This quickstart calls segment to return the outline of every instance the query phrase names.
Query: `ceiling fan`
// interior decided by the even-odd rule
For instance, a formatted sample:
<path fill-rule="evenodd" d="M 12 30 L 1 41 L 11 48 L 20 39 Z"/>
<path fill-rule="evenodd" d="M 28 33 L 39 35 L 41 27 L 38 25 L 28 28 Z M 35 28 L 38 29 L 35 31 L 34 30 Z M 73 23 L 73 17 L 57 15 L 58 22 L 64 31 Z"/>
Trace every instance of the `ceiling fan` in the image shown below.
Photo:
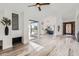
<path fill-rule="evenodd" d="M 41 11 L 41 6 L 48 5 L 51 3 L 37 3 L 33 5 L 29 5 L 28 7 L 34 7 L 34 6 L 38 8 L 39 11 Z"/>

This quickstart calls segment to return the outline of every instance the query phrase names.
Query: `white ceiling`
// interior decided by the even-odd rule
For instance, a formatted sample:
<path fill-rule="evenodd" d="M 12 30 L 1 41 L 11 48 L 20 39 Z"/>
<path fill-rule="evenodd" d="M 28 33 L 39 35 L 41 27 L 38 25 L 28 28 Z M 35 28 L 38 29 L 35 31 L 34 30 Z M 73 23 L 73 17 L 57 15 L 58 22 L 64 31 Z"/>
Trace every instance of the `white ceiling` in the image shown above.
<path fill-rule="evenodd" d="M 24 4 L 22 3 L 14 3 L 6 4 L 7 3 L 2 4 L 4 3 L 0 4 L 0 10 L 6 9 L 7 8 L 11 8 L 18 9 L 24 11 L 22 10 L 26 11 L 27 14 L 28 12 L 28 16 L 32 15 L 33 17 L 34 13 L 37 17 L 37 15 L 35 14 L 39 13 L 42 13 L 46 15 L 54 15 L 55 16 L 60 15 L 64 17 L 65 18 L 74 18 L 75 16 L 76 10 L 79 10 L 79 4 L 77 3 L 51 3 L 50 5 L 41 7 L 42 9 L 42 11 L 40 12 L 38 10 L 36 7 L 27 7 L 28 5 L 32 5 L 32 3 L 27 3 L 29 4 L 25 3 Z"/>

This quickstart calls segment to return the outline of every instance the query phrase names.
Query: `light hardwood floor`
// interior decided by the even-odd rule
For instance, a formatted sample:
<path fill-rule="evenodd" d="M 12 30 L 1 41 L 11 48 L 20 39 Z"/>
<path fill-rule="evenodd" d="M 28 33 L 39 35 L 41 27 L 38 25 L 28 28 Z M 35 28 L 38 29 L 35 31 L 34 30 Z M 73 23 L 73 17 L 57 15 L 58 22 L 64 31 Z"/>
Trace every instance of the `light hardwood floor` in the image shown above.
<path fill-rule="evenodd" d="M 59 55 L 63 56 L 67 55 L 65 56 L 72 55 L 79 55 L 78 51 L 79 53 L 78 49 L 79 51 L 79 43 L 77 41 L 73 40 L 73 36 L 58 36 L 52 37 L 54 36 L 50 36 L 46 35 L 48 36 L 43 36 L 38 40 L 32 40 L 30 41 L 34 43 L 37 45 L 35 45 L 28 43 L 27 45 L 19 44 L 12 48 L 1 51 L 3 50 L 0 50 L 0 56 L 49 56 L 47 55 L 52 56 L 56 56 L 58 55 L 61 56 Z M 74 53 L 75 54 L 72 53 L 73 51 Z M 35 47 L 36 46 L 38 47 Z"/>
<path fill-rule="evenodd" d="M 15 47 L 4 50 L 0 50 L 0 56 L 18 56 L 23 55 L 21 56 L 25 55 L 28 55 L 30 50 L 29 51 L 29 47 L 28 44 L 24 45 L 20 43 L 15 46 Z"/>

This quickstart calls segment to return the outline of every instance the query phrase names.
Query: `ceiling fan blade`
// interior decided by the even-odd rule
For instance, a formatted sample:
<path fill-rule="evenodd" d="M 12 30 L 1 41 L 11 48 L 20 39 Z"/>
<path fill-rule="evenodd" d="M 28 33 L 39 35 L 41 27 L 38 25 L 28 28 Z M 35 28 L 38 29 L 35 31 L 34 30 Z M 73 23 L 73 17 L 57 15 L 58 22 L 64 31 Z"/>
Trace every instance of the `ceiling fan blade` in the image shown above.
<path fill-rule="evenodd" d="M 38 7 L 38 10 L 41 11 L 41 9 L 42 8 Z"/>
<path fill-rule="evenodd" d="M 37 5 L 30 5 L 27 7 L 32 7 Z"/>
<path fill-rule="evenodd" d="M 49 5 L 51 3 L 40 3 L 40 5 Z"/>

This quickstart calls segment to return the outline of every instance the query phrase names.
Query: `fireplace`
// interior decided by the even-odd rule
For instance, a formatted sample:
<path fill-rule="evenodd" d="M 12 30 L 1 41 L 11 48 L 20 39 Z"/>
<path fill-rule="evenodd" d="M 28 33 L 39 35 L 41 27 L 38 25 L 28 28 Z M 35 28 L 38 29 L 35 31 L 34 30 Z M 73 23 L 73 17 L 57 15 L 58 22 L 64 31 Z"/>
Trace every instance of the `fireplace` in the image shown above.
<path fill-rule="evenodd" d="M 12 44 L 15 45 L 21 43 L 22 43 L 22 37 L 14 37 L 16 38 L 12 38 Z"/>

